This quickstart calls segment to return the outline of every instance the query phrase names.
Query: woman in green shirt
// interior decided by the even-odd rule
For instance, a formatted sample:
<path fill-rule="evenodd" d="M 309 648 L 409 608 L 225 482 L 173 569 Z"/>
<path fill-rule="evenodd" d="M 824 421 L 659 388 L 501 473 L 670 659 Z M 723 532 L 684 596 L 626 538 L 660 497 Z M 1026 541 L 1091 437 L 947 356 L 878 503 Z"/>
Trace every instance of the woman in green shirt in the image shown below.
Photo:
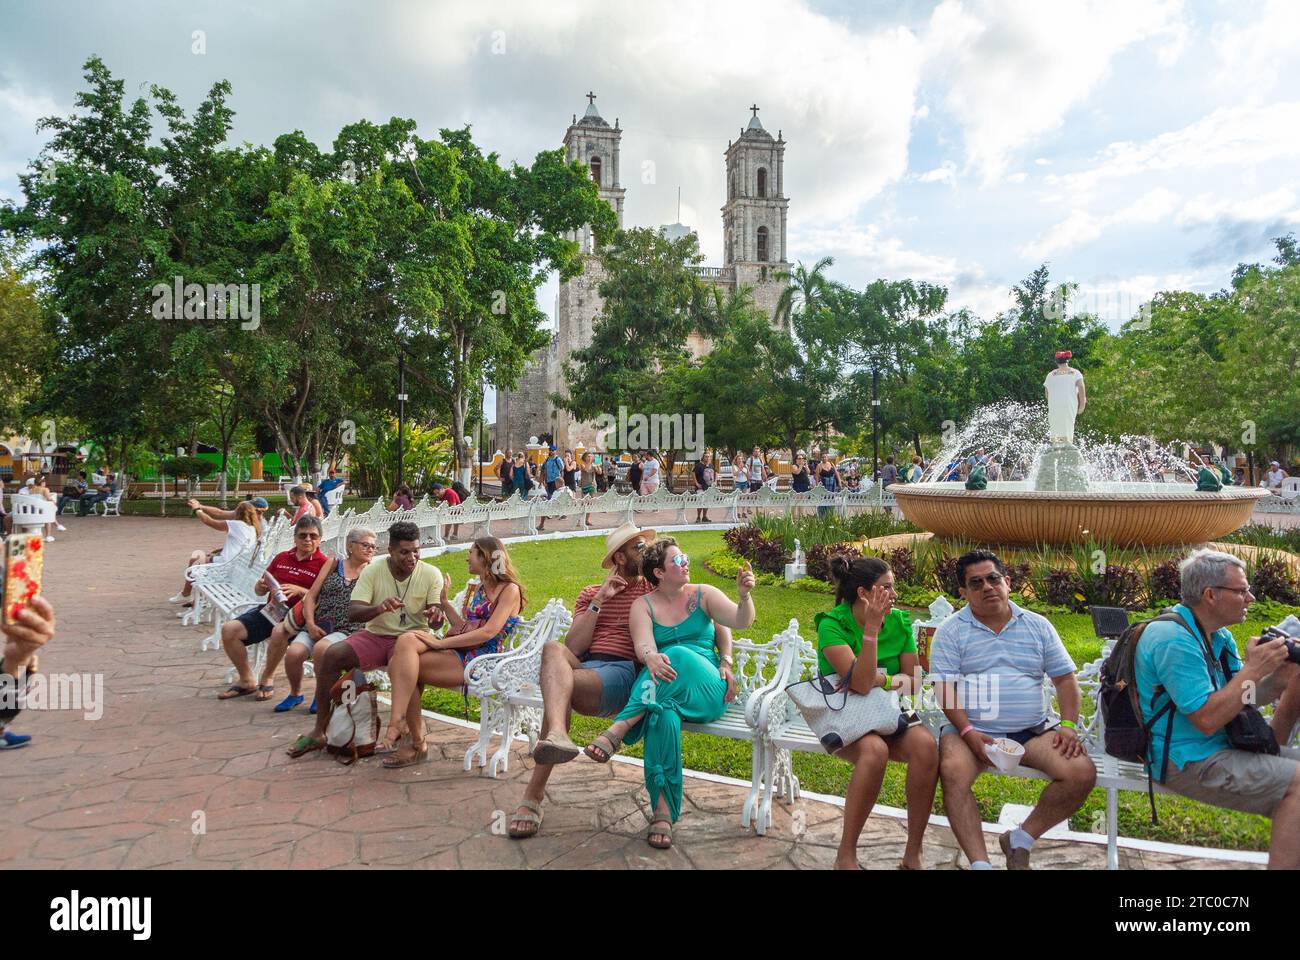
<path fill-rule="evenodd" d="M 815 615 L 819 668 L 823 676 L 850 676 L 849 689 L 864 695 L 877 685 L 907 694 L 919 691 L 921 672 L 908 613 L 891 608 L 896 596 L 892 569 L 880 558 L 837 556 L 830 561 L 831 576 L 836 585 L 836 608 Z M 908 837 L 900 869 L 920 869 L 922 838 L 930 817 L 938 775 L 938 748 L 934 737 L 925 726 L 914 726 L 887 738 L 871 732 L 835 752 L 855 767 L 846 792 L 844 828 L 836 859 L 836 869 L 858 869 L 857 842 L 882 785 L 887 759 L 907 764 L 906 789 Z"/>

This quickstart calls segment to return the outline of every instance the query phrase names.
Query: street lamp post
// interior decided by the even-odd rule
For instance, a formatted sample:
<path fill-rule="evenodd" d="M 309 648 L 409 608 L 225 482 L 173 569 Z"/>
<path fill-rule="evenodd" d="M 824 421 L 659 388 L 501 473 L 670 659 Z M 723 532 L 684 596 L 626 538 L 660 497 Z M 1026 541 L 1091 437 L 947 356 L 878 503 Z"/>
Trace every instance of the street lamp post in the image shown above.
<path fill-rule="evenodd" d="M 873 483 L 878 482 L 879 476 L 878 431 L 878 414 L 880 402 L 878 397 L 879 377 L 878 366 L 873 364 L 872 371 L 872 427 L 873 449 Z"/>
<path fill-rule="evenodd" d="M 396 487 L 402 487 L 404 471 L 403 444 L 405 404 L 407 400 L 405 384 L 405 350 L 399 350 L 398 368 L 399 374 L 399 389 L 397 398 L 399 407 L 397 449 L 397 478 Z"/>

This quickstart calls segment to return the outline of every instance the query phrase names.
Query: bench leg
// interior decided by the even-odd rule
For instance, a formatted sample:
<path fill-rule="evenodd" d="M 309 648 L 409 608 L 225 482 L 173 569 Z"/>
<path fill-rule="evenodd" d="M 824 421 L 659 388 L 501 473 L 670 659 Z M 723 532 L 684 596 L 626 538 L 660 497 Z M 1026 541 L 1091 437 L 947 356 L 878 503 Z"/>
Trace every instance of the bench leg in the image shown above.
<path fill-rule="evenodd" d="M 754 818 L 762 785 L 763 755 L 763 741 L 757 738 L 752 741 L 751 748 L 751 785 L 742 810 L 742 827 L 748 828 Z"/>
<path fill-rule="evenodd" d="M 1107 835 L 1107 866 L 1109 870 L 1119 870 L 1119 865 L 1117 844 L 1118 798 L 1118 789 L 1112 788 L 1106 791 Z"/>
<path fill-rule="evenodd" d="M 772 821 L 771 809 L 775 776 L 775 755 L 778 751 L 769 743 L 765 743 L 763 751 L 763 770 L 764 792 L 760 806 L 756 826 L 756 831 L 760 836 L 765 834 Z"/>
<path fill-rule="evenodd" d="M 500 730 L 500 738 L 497 751 L 492 755 L 488 764 L 488 775 L 495 779 L 498 773 L 508 773 L 510 747 L 518 734 L 528 731 L 531 725 L 529 715 L 535 712 L 534 708 L 524 707 L 517 707 L 507 704 L 505 721 Z M 529 732 L 530 742 L 530 753 L 536 741 L 535 735 Z"/>
<path fill-rule="evenodd" d="M 503 705 L 498 702 L 495 697 L 480 697 L 480 731 L 478 739 L 466 752 L 464 760 L 464 769 L 469 772 L 476 754 L 478 758 L 478 767 L 483 768 L 487 762 L 487 754 L 498 713 L 503 709 Z"/>

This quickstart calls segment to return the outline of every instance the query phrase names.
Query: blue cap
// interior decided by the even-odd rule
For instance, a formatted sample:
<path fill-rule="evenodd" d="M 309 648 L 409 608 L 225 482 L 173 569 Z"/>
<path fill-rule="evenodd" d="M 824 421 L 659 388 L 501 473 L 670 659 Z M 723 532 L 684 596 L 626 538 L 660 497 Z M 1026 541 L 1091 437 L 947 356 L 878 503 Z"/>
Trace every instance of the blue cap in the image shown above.
<path fill-rule="evenodd" d="M 250 501 L 255 508 L 266 510 L 264 509 L 269 509 L 269 503 L 264 497 L 255 497 Z"/>

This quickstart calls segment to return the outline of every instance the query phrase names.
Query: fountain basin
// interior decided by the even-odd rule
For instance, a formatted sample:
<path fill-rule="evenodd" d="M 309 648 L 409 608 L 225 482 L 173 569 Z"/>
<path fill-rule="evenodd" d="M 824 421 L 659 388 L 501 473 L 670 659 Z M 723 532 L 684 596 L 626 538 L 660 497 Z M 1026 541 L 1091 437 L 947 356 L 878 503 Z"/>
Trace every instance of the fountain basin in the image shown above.
<path fill-rule="evenodd" d="M 891 485 L 890 491 L 906 519 L 937 536 L 970 540 L 990 544 L 1071 544 L 1089 540 L 1124 546 L 1157 546 L 1201 543 L 1221 538 L 1249 522 L 1257 501 L 1269 495 L 1266 489 L 1254 487 L 1229 487 L 1217 493 L 1197 492 L 1192 484 L 1094 482 L 1086 492 L 1035 491 L 1025 482 L 991 482 L 984 491 L 967 490 L 960 482 Z"/>

